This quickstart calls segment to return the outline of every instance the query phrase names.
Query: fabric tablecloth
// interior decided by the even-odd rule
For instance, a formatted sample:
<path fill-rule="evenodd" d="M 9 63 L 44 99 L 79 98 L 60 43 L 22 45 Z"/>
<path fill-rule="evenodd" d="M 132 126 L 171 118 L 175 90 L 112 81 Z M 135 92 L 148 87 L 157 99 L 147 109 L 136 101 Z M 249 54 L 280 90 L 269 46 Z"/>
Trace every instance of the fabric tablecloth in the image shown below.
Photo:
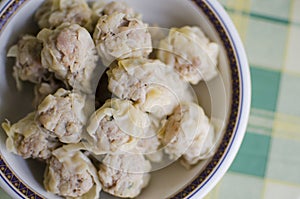
<path fill-rule="evenodd" d="M 205 199 L 300 199 L 300 76 L 300 27 L 300 0 L 220 0 L 232 19 L 238 30 L 243 41 L 248 55 L 252 78 L 252 105 L 249 123 L 246 135 L 237 157 L 224 177 Z M 11 198 L 0 188 L 0 199 L 7 199 Z"/>
<path fill-rule="evenodd" d="M 205 199 L 300 199 L 300 61 L 300 0 L 220 0 L 235 24 L 243 41 L 248 56 L 252 78 L 252 103 L 250 117 L 246 135 L 237 157 L 227 173 L 221 181 Z"/>

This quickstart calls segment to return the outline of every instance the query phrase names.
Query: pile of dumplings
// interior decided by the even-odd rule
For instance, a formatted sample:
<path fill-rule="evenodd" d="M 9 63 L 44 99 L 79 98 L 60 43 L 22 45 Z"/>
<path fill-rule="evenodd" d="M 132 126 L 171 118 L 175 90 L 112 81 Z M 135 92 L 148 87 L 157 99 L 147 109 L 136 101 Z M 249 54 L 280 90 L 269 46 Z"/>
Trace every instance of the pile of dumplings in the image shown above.
<path fill-rule="evenodd" d="M 8 119 L 1 124 L 7 135 L 6 146 L 9 151 L 26 159 L 31 158 L 45 163 L 44 186 L 47 191 L 66 198 L 82 198 L 96 199 L 100 197 L 101 190 L 118 197 L 135 198 L 149 182 L 153 163 L 161 162 L 165 156 L 172 161 L 179 160 L 187 169 L 213 154 L 212 149 L 216 139 L 214 128 L 197 101 L 190 84 L 195 85 L 204 80 L 208 81 L 217 75 L 217 65 L 219 46 L 207 38 L 200 28 L 187 26 L 179 28 L 171 28 L 167 35 L 158 42 L 158 50 L 153 50 L 153 36 L 149 30 L 149 25 L 142 21 L 142 15 L 136 12 L 124 2 L 113 2 L 107 3 L 100 0 L 90 5 L 84 0 L 45 0 L 36 12 L 34 17 L 40 29 L 37 35 L 23 35 L 17 43 L 9 49 L 7 56 L 14 58 L 13 74 L 17 88 L 21 90 L 24 81 L 32 83 L 34 96 L 34 111 L 12 125 Z M 108 79 L 108 89 L 113 96 L 95 110 L 95 93 L 97 85 L 99 67 L 105 68 Z"/>

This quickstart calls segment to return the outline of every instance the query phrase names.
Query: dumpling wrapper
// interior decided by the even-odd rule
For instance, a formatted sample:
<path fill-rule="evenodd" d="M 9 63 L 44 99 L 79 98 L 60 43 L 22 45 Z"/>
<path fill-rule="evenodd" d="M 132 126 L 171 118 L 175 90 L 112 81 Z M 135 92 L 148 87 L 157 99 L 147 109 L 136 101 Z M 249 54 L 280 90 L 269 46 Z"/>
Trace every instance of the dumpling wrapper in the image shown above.
<path fill-rule="evenodd" d="M 53 150 L 60 145 L 59 142 L 47 134 L 47 132 L 42 129 L 35 120 L 35 112 L 32 112 L 14 124 L 12 126 L 9 121 L 3 122 L 2 127 L 6 133 L 8 137 L 6 141 L 6 146 L 8 150 L 13 153 L 21 156 L 25 159 L 30 158 L 37 158 L 42 160 L 46 160 L 50 157 Z"/>
<path fill-rule="evenodd" d="M 47 166 L 44 176 L 44 185 L 47 191 L 56 194 L 64 196 L 68 199 L 98 199 L 100 195 L 101 185 L 97 173 L 96 169 L 88 157 L 83 154 L 80 150 L 85 150 L 85 147 L 81 144 L 74 144 L 76 145 L 69 144 L 71 145 L 66 145 L 53 151 L 53 156 L 50 162 L 50 165 Z M 58 168 L 62 170 L 54 170 Z M 78 188 L 79 185 L 84 186 Z M 74 188 L 74 190 L 70 190 L 70 188 Z M 75 182 L 71 180 L 76 180 L 78 178 Z"/>
<path fill-rule="evenodd" d="M 99 178 L 102 185 L 103 190 L 115 196 L 125 198 L 133 198 L 139 195 L 142 189 L 148 185 L 150 178 L 149 173 L 151 169 L 151 165 L 149 161 L 148 161 L 140 154 L 125 154 L 120 155 L 106 155 L 103 161 L 100 165 L 100 169 L 98 172 Z"/>
<path fill-rule="evenodd" d="M 170 159 L 176 160 L 181 157 L 183 165 L 188 168 L 192 165 L 196 164 L 199 160 L 208 158 L 212 154 L 212 150 L 216 141 L 215 136 L 214 129 L 209 120 L 205 114 L 203 110 L 198 104 L 192 103 L 182 103 L 174 110 L 174 114 L 170 115 L 161 131 L 160 136 L 162 142 L 164 146 L 164 151 L 169 155 Z"/>
<path fill-rule="evenodd" d="M 87 120 L 92 111 L 92 105 L 89 99 L 86 95 L 72 91 L 67 90 L 60 88 L 52 95 L 48 95 L 37 108 L 37 114 L 36 116 L 37 120 L 45 130 L 49 131 L 52 135 L 57 137 L 61 142 L 66 143 L 77 143 L 81 140 Z"/>
<path fill-rule="evenodd" d="M 38 33 L 37 38 L 43 42 L 43 48 L 41 54 L 42 65 L 55 74 L 56 78 L 57 78 L 64 82 L 67 86 L 71 87 L 75 90 L 90 94 L 94 92 L 96 85 L 94 81 L 95 79 L 94 74 L 98 58 L 95 45 L 88 31 L 77 24 L 64 23 L 55 29 L 54 30 L 44 29 Z"/>
<path fill-rule="evenodd" d="M 159 47 L 157 53 L 157 57 L 162 61 L 168 65 L 173 66 L 176 71 L 180 74 L 183 79 L 193 84 L 197 84 L 201 80 L 209 81 L 218 74 L 217 68 L 219 49 L 219 45 L 216 43 L 210 41 L 205 35 L 200 28 L 195 26 L 194 27 L 187 26 L 180 28 L 171 28 L 168 36 L 164 39 L 160 41 Z"/>
<path fill-rule="evenodd" d="M 137 18 L 130 17 L 123 13 L 114 12 L 110 15 L 104 15 L 100 17 L 94 31 L 93 38 L 95 42 L 98 53 L 101 58 L 101 60 L 105 66 L 109 66 L 114 61 L 128 58 L 143 57 L 147 57 L 152 51 L 151 35 L 148 30 L 148 25 L 144 23 Z"/>
<path fill-rule="evenodd" d="M 89 7 L 86 0 L 46 0 L 39 8 L 35 14 L 35 19 L 41 29 L 46 28 L 53 29 L 61 25 L 62 23 L 67 22 L 74 24 L 77 24 L 86 28 L 90 31 L 92 31 L 92 11 Z"/>
<path fill-rule="evenodd" d="M 92 6 L 92 10 L 93 10 L 95 15 L 99 17 L 98 18 L 104 15 L 110 15 L 114 13 L 114 12 L 121 13 L 122 13 L 129 17 L 141 19 L 142 18 L 140 13 L 135 12 L 134 9 L 129 6 L 126 2 L 122 1 L 113 1 L 109 3 L 106 2 L 102 0 L 97 0 L 99 1 L 95 1 Z"/>
<path fill-rule="evenodd" d="M 45 76 L 48 72 L 48 70 L 42 66 L 41 59 L 42 42 L 35 37 L 31 35 L 24 35 L 18 42 L 17 44 L 12 46 L 7 53 L 7 57 L 13 57 L 16 59 L 13 68 L 13 77 L 15 78 L 18 90 L 21 90 L 22 86 L 22 81 L 28 81 L 36 84 L 40 83 Z"/>

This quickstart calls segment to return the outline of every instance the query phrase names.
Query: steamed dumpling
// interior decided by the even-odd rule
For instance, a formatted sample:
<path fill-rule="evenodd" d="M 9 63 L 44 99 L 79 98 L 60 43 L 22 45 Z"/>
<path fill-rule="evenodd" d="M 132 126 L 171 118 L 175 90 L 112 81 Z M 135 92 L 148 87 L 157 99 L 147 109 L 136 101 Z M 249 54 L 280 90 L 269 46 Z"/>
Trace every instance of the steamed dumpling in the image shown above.
<path fill-rule="evenodd" d="M 80 141 L 88 116 L 86 111 L 89 104 L 86 104 L 86 96 L 78 93 L 65 90 L 61 88 L 52 95 L 48 95 L 42 102 L 38 107 L 37 112 L 37 120 L 41 125 L 45 129 L 58 138 L 61 142 L 66 143 L 76 143 Z"/>
<path fill-rule="evenodd" d="M 209 120 L 200 106 L 194 103 L 182 103 L 174 110 L 173 114 L 169 116 L 166 122 L 164 127 L 161 131 L 161 140 L 164 146 L 164 151 L 169 155 L 170 159 L 175 160 L 182 156 L 182 160 L 185 166 L 193 165 L 197 163 L 199 160 L 207 158 L 211 154 L 215 137 L 214 133 L 214 129 Z"/>
<path fill-rule="evenodd" d="M 29 158 L 36 158 L 46 160 L 51 156 L 51 152 L 60 145 L 57 140 L 48 135 L 46 131 L 42 130 L 42 129 L 35 120 L 35 112 L 32 112 L 22 119 L 15 124 L 11 125 L 9 121 L 2 123 L 2 127 L 6 133 L 8 137 L 6 141 L 6 146 L 9 151 L 21 156 L 26 159 Z"/>
<path fill-rule="evenodd" d="M 36 37 L 29 35 L 24 35 L 18 42 L 18 43 L 10 48 L 7 55 L 9 57 L 14 57 L 16 58 L 15 63 L 13 69 L 13 75 L 16 80 L 18 89 L 21 89 L 21 84 L 20 80 L 25 81 L 29 81 L 33 83 L 40 83 L 43 78 L 47 73 L 47 69 L 42 66 L 41 59 L 41 51 L 43 46 L 42 42 L 37 39 Z"/>
<path fill-rule="evenodd" d="M 113 61 L 127 58 L 138 57 L 146 57 L 152 52 L 151 36 L 148 30 L 148 26 L 141 21 L 137 18 L 130 17 L 123 13 L 114 12 L 110 15 L 104 15 L 100 17 L 94 31 L 93 37 L 99 54 L 104 65 L 109 66 Z"/>
<path fill-rule="evenodd" d="M 118 154 L 128 152 L 135 152 L 144 153 L 156 151 L 156 150 L 160 144 L 156 135 L 156 131 L 151 124 L 148 115 L 133 106 L 131 101 L 118 99 L 110 99 L 90 117 L 87 127 L 87 131 L 91 138 L 87 144 L 87 148 L 97 155 L 107 153 Z M 147 146 L 140 146 L 141 142 L 145 142 L 148 138 L 152 143 Z"/>
<path fill-rule="evenodd" d="M 139 58 L 141 59 L 132 59 L 122 60 L 112 67 L 107 72 L 109 80 L 108 88 L 113 94 L 122 99 L 127 99 L 133 101 L 140 106 L 143 111 L 154 114 L 157 117 L 161 119 L 162 117 L 172 113 L 173 109 L 182 101 L 194 101 L 194 96 L 188 84 L 182 80 L 180 78 L 171 68 L 158 60 L 154 60 Z"/>
<path fill-rule="evenodd" d="M 97 55 L 94 43 L 88 31 L 84 28 L 76 24 L 71 24 L 65 23 L 60 26 L 54 30 L 46 29 L 41 30 L 36 37 L 42 41 L 44 46 L 41 53 L 41 58 L 43 66 L 48 68 L 52 72 L 54 73 L 57 78 L 65 82 L 69 86 L 76 90 L 78 90 L 87 93 L 93 93 L 93 87 L 92 83 L 94 70 L 96 67 Z"/>
<path fill-rule="evenodd" d="M 61 25 L 62 23 L 67 22 L 74 24 L 77 24 L 86 28 L 89 30 L 92 30 L 92 21 L 91 19 L 92 15 L 92 11 L 87 4 L 86 0 L 46 0 L 42 5 L 37 11 L 35 15 L 35 18 L 40 28 L 46 28 L 53 29 Z"/>
<path fill-rule="evenodd" d="M 193 84 L 197 84 L 200 80 L 204 80 L 208 81 L 217 75 L 217 60 L 219 52 L 219 46 L 215 43 L 210 41 L 204 34 L 201 29 L 197 27 L 192 27 L 186 26 L 181 28 L 171 28 L 168 36 L 164 39 L 160 41 L 159 48 L 157 55 L 158 58 L 165 63 L 174 67 L 174 68 L 181 76 L 184 80 L 188 81 Z"/>
<path fill-rule="evenodd" d="M 100 165 L 100 169 L 98 173 L 100 181 L 102 185 L 103 190 L 115 196 L 125 198 L 133 198 L 139 195 L 142 189 L 148 185 L 150 178 L 149 173 L 151 169 L 151 165 L 149 161 L 145 160 L 144 155 L 134 154 L 121 155 L 106 155 L 103 161 Z"/>
<path fill-rule="evenodd" d="M 89 158 L 84 155 L 80 150 L 80 149 L 84 147 L 79 147 L 75 145 L 66 145 L 53 151 L 53 155 L 50 160 L 45 172 L 44 177 L 44 185 L 47 191 L 62 196 L 64 196 L 68 199 L 98 199 L 100 194 L 101 189 L 101 185 L 98 178 L 97 171 L 92 163 Z"/>

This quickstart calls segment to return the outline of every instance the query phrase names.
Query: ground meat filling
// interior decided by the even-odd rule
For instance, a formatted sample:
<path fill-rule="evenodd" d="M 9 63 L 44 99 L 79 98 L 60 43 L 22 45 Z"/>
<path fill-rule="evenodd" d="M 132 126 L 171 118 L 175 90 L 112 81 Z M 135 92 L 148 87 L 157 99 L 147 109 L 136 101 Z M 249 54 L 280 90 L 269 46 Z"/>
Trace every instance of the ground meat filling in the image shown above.
<path fill-rule="evenodd" d="M 22 157 L 27 158 L 33 157 L 46 159 L 50 157 L 51 153 L 51 152 L 48 148 L 48 142 L 45 135 L 39 134 L 34 134 L 30 136 L 25 138 L 23 135 L 17 134 L 15 140 L 15 144 L 17 147 L 18 152 Z"/>
<path fill-rule="evenodd" d="M 61 89 L 59 89 L 54 95 L 50 95 L 46 97 L 43 101 L 38 107 L 37 117 L 37 121 L 40 123 L 43 128 L 47 130 L 51 133 L 59 138 L 61 142 L 68 143 L 76 143 L 80 141 L 83 128 L 86 120 L 81 117 L 85 117 L 80 115 L 84 105 L 84 97 L 79 94 L 68 91 Z M 78 103 L 82 103 L 79 107 Z"/>
<path fill-rule="evenodd" d="M 142 155 L 134 154 L 125 154 L 127 155 L 121 154 L 123 155 L 107 155 L 104 159 L 102 164 L 100 164 L 100 168 L 98 173 L 100 182 L 101 182 L 103 190 L 109 193 L 119 197 L 126 198 L 133 198 L 137 196 L 141 191 L 148 183 L 150 177 L 148 172 L 150 171 L 151 167 L 150 163 Z"/>
<path fill-rule="evenodd" d="M 99 127 L 97 131 L 97 137 L 99 140 L 102 139 L 107 139 L 111 146 L 110 147 L 114 150 L 116 150 L 118 147 L 123 145 L 130 141 L 130 136 L 120 130 L 113 118 L 114 117 L 106 116 L 101 120 Z"/>
<path fill-rule="evenodd" d="M 30 158 L 44 160 L 48 159 L 51 155 L 52 151 L 60 145 L 57 139 L 53 138 L 43 130 L 35 120 L 35 112 L 32 112 L 22 119 L 16 123 L 12 125 L 7 121 L 1 125 L 6 133 L 8 137 L 6 141 L 6 145 L 9 151 L 11 151 L 21 156 L 25 159 Z"/>
<path fill-rule="evenodd" d="M 92 83 L 93 73 L 96 67 L 96 63 L 98 59 L 96 50 L 95 45 L 88 31 L 84 28 L 76 24 L 71 24 L 65 23 L 53 30 L 44 29 L 39 32 L 37 37 L 43 42 L 44 46 L 41 53 L 41 58 L 43 66 L 47 67 L 50 71 L 54 73 L 56 78 L 64 82 L 68 88 L 72 88 L 86 93 L 90 93 L 93 92 Z"/>
<path fill-rule="evenodd" d="M 76 61 L 76 52 L 78 52 L 78 45 L 75 44 L 78 42 L 78 33 L 75 32 L 68 29 L 65 29 L 61 31 L 57 37 L 56 42 L 56 46 L 60 53 L 61 53 L 61 57 L 60 57 L 62 62 L 66 67 L 67 68 L 71 67 Z"/>
<path fill-rule="evenodd" d="M 124 99 L 132 100 L 133 102 L 137 102 L 144 103 L 145 101 L 147 90 L 147 83 L 143 82 L 142 80 L 138 79 L 131 75 L 121 68 L 113 68 L 111 74 L 114 75 L 110 78 L 108 87 L 110 91 L 117 95 L 119 98 Z"/>
<path fill-rule="evenodd" d="M 49 170 L 52 170 L 56 172 L 54 172 L 55 178 L 60 183 L 56 186 L 60 192 L 59 194 L 63 196 L 74 197 L 78 197 L 83 195 L 89 191 L 92 187 L 94 184 L 92 176 L 86 171 L 85 171 L 81 173 L 74 173 L 68 169 L 65 165 L 58 161 L 58 159 L 54 157 L 52 157 L 49 164 Z"/>

